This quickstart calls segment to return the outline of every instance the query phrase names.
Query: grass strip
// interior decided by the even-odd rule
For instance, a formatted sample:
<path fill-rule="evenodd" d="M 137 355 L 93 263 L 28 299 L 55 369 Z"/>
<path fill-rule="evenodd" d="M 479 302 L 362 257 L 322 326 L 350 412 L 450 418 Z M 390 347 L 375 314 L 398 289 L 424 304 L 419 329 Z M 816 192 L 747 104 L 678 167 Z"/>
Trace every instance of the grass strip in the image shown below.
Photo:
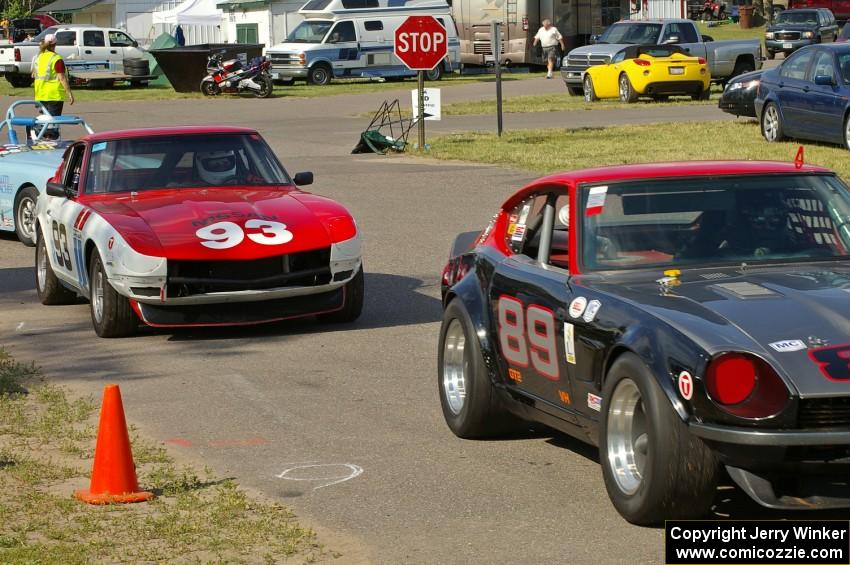
<path fill-rule="evenodd" d="M 350 94 L 361 94 L 381 92 L 403 88 L 416 88 L 416 78 L 402 80 L 381 82 L 369 79 L 347 79 L 335 80 L 325 86 L 308 85 L 300 81 L 291 85 L 275 85 L 273 97 L 284 98 L 314 98 Z M 85 87 L 78 87 L 73 90 L 77 101 L 117 101 L 150 100 L 195 99 L 205 98 L 200 92 L 177 93 L 171 86 L 151 85 L 145 88 L 118 85 L 109 89 L 96 89 Z M 494 75 L 453 75 L 448 76 L 437 82 L 427 84 L 433 87 L 449 87 L 482 82 L 494 81 Z M 11 86 L 7 81 L 0 79 L 0 96 L 10 96 L 30 99 L 33 95 L 33 87 L 17 88 Z M 503 80 L 512 81 L 543 77 L 543 73 L 528 73 L 503 74 Z M 235 95 L 226 94 L 216 98 L 223 100 L 235 98 Z M 247 93 L 238 96 L 252 98 Z"/>
<path fill-rule="evenodd" d="M 293 561 L 310 562 L 329 555 L 317 542 L 313 532 L 298 525 L 292 512 L 281 505 L 253 499 L 232 480 L 217 480 L 208 469 L 200 473 L 188 466 L 178 466 L 165 450 L 130 431 L 140 484 L 159 496 L 151 503 L 109 506 L 90 506 L 71 497 L 72 490 L 87 483 L 94 448 L 96 407 L 90 399 L 70 399 L 61 387 L 44 382 L 37 367 L 19 363 L 0 347 L 0 493 L 0 564 L 54 563 L 73 564 L 108 562 L 197 562 L 244 563 Z"/>
<path fill-rule="evenodd" d="M 796 141 L 769 143 L 762 138 L 759 126 L 755 121 L 732 120 L 716 122 L 693 122 L 614 126 L 602 128 L 521 130 L 505 132 L 501 138 L 492 133 L 461 133 L 435 137 L 430 140 L 431 150 L 426 156 L 438 159 L 467 161 L 495 164 L 542 173 L 611 165 L 667 161 L 713 160 L 717 159 L 793 161 L 800 143 Z M 830 168 L 850 181 L 850 162 L 847 150 L 839 146 L 805 142 L 805 162 Z"/>

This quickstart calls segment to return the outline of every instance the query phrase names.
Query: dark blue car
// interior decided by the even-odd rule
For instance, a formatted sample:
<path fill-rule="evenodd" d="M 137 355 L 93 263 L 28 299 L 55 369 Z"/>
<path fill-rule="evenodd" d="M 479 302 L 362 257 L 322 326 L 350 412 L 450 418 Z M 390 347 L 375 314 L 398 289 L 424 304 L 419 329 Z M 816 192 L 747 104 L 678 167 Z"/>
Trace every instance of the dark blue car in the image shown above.
<path fill-rule="evenodd" d="M 850 89 L 850 44 L 833 44 L 807 46 L 789 56 L 781 65 L 762 74 L 755 105 L 763 136 L 770 142 L 780 141 L 788 137 L 839 143 L 850 149 L 850 124 L 848 120 Z"/>

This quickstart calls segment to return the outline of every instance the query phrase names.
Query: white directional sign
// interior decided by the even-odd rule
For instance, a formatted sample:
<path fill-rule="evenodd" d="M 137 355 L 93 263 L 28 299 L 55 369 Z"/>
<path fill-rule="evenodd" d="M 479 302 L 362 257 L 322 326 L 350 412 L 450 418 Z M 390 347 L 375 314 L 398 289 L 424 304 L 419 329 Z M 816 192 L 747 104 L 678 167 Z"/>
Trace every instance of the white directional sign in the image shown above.
<path fill-rule="evenodd" d="M 441 118 L 441 100 L 439 88 L 424 88 L 424 112 L 426 121 L 439 121 Z M 415 89 L 411 91 L 412 95 L 412 104 L 414 119 L 417 119 L 419 115 L 418 100 L 418 90 Z"/>

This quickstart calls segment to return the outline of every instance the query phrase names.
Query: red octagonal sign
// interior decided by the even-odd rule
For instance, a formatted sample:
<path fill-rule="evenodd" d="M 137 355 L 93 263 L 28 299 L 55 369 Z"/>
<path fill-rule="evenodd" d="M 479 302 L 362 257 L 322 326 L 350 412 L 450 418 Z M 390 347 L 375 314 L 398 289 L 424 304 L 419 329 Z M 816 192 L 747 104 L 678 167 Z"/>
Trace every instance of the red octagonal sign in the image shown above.
<path fill-rule="evenodd" d="M 447 55 L 447 36 L 445 28 L 432 16 L 409 16 L 396 30 L 394 40 L 394 53 L 410 70 L 432 70 Z"/>

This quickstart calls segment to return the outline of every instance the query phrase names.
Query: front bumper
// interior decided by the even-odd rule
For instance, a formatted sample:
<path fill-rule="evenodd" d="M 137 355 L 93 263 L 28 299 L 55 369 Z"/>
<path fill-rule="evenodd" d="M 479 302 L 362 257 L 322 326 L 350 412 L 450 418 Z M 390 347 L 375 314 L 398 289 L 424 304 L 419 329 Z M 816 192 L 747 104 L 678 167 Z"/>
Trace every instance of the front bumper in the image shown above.
<path fill-rule="evenodd" d="M 731 92 L 724 92 L 718 103 L 718 108 L 727 113 L 737 116 L 757 117 L 754 103 L 756 89 L 746 89 L 742 88 Z"/>
<path fill-rule="evenodd" d="M 561 74 L 562 78 L 568 86 L 582 87 L 583 83 L 583 76 L 587 69 L 586 68 L 568 67 L 561 67 Z"/>
<path fill-rule="evenodd" d="M 766 507 L 790 509 L 850 508 L 850 428 L 832 428 L 809 430 L 762 430 L 692 422 L 688 425 L 692 434 L 704 440 L 726 466 L 731 478 L 755 501 Z"/>
<path fill-rule="evenodd" d="M 806 39 L 790 40 L 765 40 L 765 46 L 767 50 L 775 52 L 782 52 L 787 54 L 805 46 L 816 43 L 813 38 L 804 38 Z"/>
<path fill-rule="evenodd" d="M 281 79 L 296 78 L 306 78 L 310 70 L 304 66 L 276 66 L 272 65 L 270 73 L 273 79 L 277 80 Z"/>

